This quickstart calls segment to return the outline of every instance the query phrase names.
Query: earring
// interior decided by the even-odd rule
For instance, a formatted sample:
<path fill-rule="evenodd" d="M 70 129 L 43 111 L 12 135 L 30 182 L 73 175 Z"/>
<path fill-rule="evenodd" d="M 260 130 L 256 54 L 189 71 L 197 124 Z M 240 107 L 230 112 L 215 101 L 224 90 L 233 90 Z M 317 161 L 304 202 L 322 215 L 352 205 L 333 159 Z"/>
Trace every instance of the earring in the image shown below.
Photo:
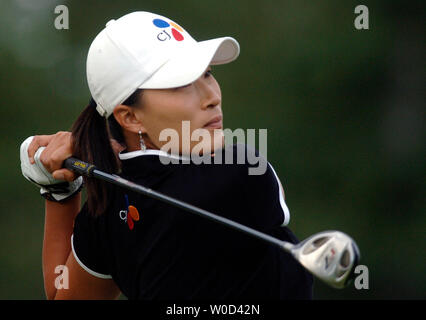
<path fill-rule="evenodd" d="M 142 133 L 140 129 L 138 133 L 139 134 L 140 146 L 141 150 L 144 151 L 146 150 L 146 146 L 142 137 Z"/>

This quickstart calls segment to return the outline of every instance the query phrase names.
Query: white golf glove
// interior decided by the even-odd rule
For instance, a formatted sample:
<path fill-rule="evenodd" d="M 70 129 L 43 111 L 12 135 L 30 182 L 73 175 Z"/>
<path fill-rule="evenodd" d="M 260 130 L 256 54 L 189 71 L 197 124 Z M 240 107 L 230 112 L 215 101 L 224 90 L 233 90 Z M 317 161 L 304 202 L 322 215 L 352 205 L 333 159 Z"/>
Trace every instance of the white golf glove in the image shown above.
<path fill-rule="evenodd" d="M 64 201 L 80 191 L 83 186 L 83 178 L 80 176 L 75 180 L 71 182 L 54 179 L 51 173 L 49 173 L 40 161 L 40 155 L 46 147 L 40 147 L 34 156 L 35 164 L 30 163 L 27 150 L 34 136 L 28 138 L 21 144 L 20 151 L 21 168 L 23 176 L 31 182 L 40 187 L 40 194 L 45 198 L 49 200 L 59 202 Z"/>

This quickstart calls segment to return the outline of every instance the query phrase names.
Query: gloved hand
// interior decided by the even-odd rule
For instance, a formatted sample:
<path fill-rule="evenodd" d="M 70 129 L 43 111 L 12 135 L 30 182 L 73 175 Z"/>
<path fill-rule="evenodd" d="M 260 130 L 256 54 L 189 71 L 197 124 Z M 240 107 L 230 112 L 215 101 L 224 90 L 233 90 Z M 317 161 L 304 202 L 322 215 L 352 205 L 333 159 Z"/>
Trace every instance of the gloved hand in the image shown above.
<path fill-rule="evenodd" d="M 28 155 L 28 148 L 34 136 L 28 138 L 21 144 L 20 151 L 21 168 L 23 176 L 31 182 L 40 187 L 40 194 L 48 200 L 59 202 L 63 201 L 71 197 L 80 191 L 83 186 L 83 179 L 81 176 L 71 182 L 55 179 L 49 171 L 47 171 L 40 160 L 40 155 L 46 147 L 40 147 L 34 155 L 35 164 L 31 164 Z"/>

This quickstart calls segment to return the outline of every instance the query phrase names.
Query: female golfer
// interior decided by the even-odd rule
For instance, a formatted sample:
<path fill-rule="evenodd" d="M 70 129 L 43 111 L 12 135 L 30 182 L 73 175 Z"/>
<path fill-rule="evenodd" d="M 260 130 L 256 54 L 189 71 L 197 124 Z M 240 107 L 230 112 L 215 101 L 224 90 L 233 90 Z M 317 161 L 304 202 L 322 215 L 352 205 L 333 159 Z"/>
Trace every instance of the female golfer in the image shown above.
<path fill-rule="evenodd" d="M 241 154 L 241 145 L 224 146 L 222 133 L 221 90 L 209 66 L 223 64 L 236 60 L 240 46 L 233 38 L 227 37 L 197 42 L 180 26 L 166 17 L 146 12 L 134 12 L 107 23 L 91 44 L 87 59 L 87 78 L 92 98 L 69 132 L 30 137 L 21 146 L 21 166 L 24 177 L 41 187 L 41 193 L 46 199 L 45 226 L 43 248 L 43 271 L 47 299 L 114 299 L 122 293 L 130 299 L 230 299 L 234 298 L 261 299 L 311 299 L 312 277 L 289 254 L 246 235 L 151 198 L 130 192 L 97 180 L 87 179 L 83 182 L 87 193 L 87 200 L 80 209 L 82 178 L 62 167 L 64 159 L 73 156 L 94 164 L 101 170 L 116 174 L 149 188 L 293 243 L 298 241 L 288 228 L 289 215 L 280 181 L 268 161 L 263 174 L 250 174 L 249 169 L 254 167 L 247 160 L 251 153 L 260 158 L 258 151 L 243 146 L 244 161 L 235 161 Z M 229 152 L 234 159 L 233 163 L 193 162 L 192 154 L 224 159 Z M 189 137 L 198 130 L 204 130 L 204 142 L 188 140 L 185 130 L 189 127 Z M 168 144 L 169 152 L 163 148 Z"/>

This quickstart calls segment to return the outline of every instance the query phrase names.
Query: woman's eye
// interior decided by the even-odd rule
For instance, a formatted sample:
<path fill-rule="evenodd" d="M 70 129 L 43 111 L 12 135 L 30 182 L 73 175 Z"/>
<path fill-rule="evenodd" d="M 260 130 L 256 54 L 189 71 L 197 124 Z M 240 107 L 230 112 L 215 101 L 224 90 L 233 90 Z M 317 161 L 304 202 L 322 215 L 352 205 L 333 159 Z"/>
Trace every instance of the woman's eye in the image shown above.
<path fill-rule="evenodd" d="M 174 88 L 174 90 L 178 90 L 186 88 L 192 85 L 192 83 L 179 87 Z"/>
<path fill-rule="evenodd" d="M 211 69 L 207 71 L 206 71 L 204 75 L 205 78 L 207 78 L 211 76 L 212 75 L 212 71 Z M 176 90 L 183 89 L 188 87 L 192 85 L 192 83 L 188 84 L 187 85 L 175 88 L 173 89 Z"/>

